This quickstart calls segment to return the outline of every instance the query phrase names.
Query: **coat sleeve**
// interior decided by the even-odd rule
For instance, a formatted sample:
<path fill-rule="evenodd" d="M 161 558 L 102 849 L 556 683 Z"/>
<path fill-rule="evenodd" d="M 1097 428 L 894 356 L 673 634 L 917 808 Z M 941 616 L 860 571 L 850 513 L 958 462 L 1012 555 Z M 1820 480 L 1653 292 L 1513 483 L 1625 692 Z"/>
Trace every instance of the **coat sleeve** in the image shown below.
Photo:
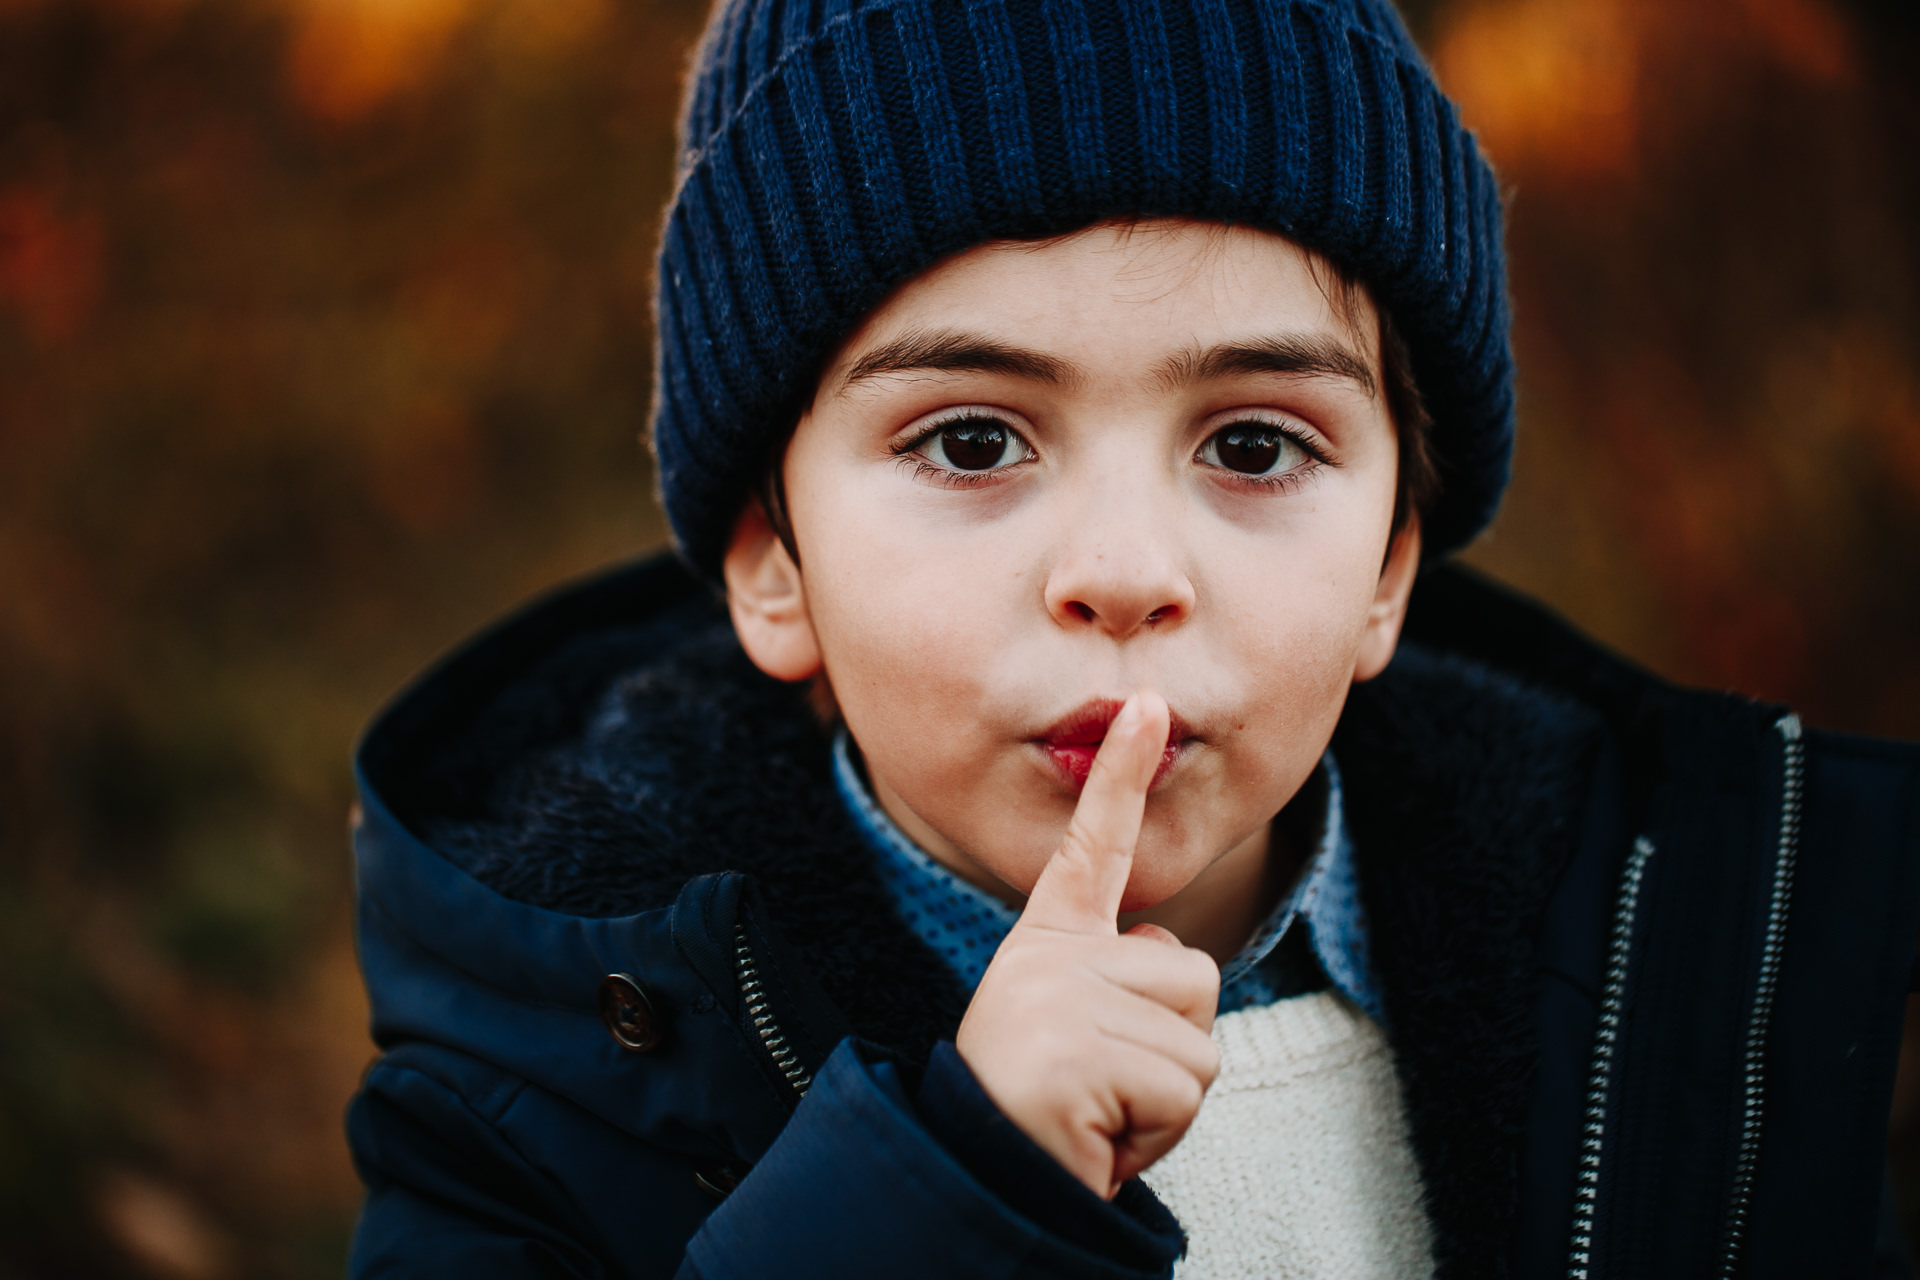
<path fill-rule="evenodd" d="M 594 1232 L 561 1186 L 522 1155 L 461 1093 L 426 1072 L 385 1062 L 376 1065 L 348 1111 L 348 1133 L 356 1164 L 368 1191 L 354 1239 L 349 1271 L 354 1280 L 471 1280 L 472 1276 L 598 1279 L 610 1275 L 593 1245 Z"/>
<path fill-rule="evenodd" d="M 493 1122 L 499 1099 L 472 1101 L 434 1075 L 385 1062 L 375 1067 L 349 1113 L 349 1134 L 368 1195 L 354 1243 L 351 1273 L 357 1280 L 677 1276 L 684 1280 L 895 1277 L 1024 1280 L 1147 1280 L 1167 1276 L 1182 1244 L 1177 1222 L 1136 1182 L 1111 1204 L 1081 1186 L 998 1113 L 948 1046 L 923 1075 L 851 1040 L 838 1046 L 779 1138 L 726 1199 L 715 1206 L 681 1249 L 650 1229 L 645 1217 L 670 1193 L 691 1185 L 691 1175 L 620 1197 L 626 1217 L 615 1220 L 587 1202 L 586 1185 L 570 1187 Z"/>
<path fill-rule="evenodd" d="M 1136 1181 L 1111 1205 L 1078 1183 L 997 1112 L 950 1046 L 943 1045 L 912 1093 L 904 1070 L 871 1047 L 847 1040 L 835 1050 L 781 1137 L 689 1243 L 682 1280 L 738 1280 L 764 1276 L 873 1277 L 1140 1280 L 1168 1275 L 1183 1243 L 1177 1221 Z"/>

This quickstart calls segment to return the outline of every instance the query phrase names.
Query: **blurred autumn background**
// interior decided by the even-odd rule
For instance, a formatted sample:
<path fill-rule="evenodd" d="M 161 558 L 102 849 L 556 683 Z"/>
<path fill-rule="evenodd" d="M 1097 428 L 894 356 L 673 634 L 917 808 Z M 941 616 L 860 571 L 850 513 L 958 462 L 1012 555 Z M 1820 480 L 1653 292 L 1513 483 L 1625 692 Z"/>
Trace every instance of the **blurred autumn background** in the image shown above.
<path fill-rule="evenodd" d="M 357 1197 L 339 1118 L 370 1051 L 349 932 L 348 747 L 380 700 L 436 652 L 533 589 L 661 542 L 640 433 L 648 405 L 650 259 L 668 179 L 679 74 L 705 8 L 699 0 L 0 0 L 0 1277 L 312 1277 L 340 1275 Z M 1468 558 L 1548 600 L 1605 639 L 1672 677 L 1788 700 L 1819 726 L 1920 737 L 1920 10 L 1903 0 L 1420 0 L 1408 15 L 1507 182 L 1523 401 L 1518 480 L 1498 527 Z M 1892 1151 L 1909 1207 L 1920 1204 L 1920 1080 L 1902 1083 Z"/>

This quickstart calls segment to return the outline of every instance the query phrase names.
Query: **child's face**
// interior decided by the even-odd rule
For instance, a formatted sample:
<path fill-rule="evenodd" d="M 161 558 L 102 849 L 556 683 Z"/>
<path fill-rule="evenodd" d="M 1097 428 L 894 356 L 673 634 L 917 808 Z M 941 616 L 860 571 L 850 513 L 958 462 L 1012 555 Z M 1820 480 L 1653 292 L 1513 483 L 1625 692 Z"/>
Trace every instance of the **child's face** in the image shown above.
<path fill-rule="evenodd" d="M 727 567 L 735 623 L 750 654 L 770 674 L 797 680 L 825 671 L 883 805 L 931 851 L 977 880 L 995 879 L 1024 896 L 1060 840 L 1103 727 L 1133 690 L 1157 689 L 1173 708 L 1175 737 L 1151 794 L 1124 909 L 1153 907 L 1259 835 L 1315 768 L 1353 681 L 1375 675 L 1390 658 L 1418 554 L 1416 532 L 1390 543 L 1397 441 L 1381 389 L 1377 316 L 1364 297 L 1340 315 L 1297 245 L 1267 232 L 1158 221 L 1129 229 L 1105 225 L 1049 243 L 980 246 L 926 271 L 882 303 L 831 361 L 785 455 L 784 487 L 801 567 L 797 573 L 755 506 L 742 517 Z"/>

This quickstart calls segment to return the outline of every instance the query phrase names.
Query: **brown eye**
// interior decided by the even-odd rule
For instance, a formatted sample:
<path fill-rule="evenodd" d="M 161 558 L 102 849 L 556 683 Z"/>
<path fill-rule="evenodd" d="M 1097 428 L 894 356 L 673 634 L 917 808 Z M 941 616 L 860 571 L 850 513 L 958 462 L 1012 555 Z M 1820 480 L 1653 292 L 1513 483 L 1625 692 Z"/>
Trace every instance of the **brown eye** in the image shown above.
<path fill-rule="evenodd" d="M 1243 475 L 1262 476 L 1290 470 L 1308 458 L 1306 451 L 1284 431 L 1260 424 L 1241 424 L 1226 428 L 1210 437 L 1199 452 L 1202 461 Z"/>
<path fill-rule="evenodd" d="M 992 470 L 1025 460 L 1031 453 L 1024 440 L 1003 422 L 993 418 L 973 417 L 950 421 L 924 439 L 917 449 L 932 462 L 955 471 L 976 472 Z"/>

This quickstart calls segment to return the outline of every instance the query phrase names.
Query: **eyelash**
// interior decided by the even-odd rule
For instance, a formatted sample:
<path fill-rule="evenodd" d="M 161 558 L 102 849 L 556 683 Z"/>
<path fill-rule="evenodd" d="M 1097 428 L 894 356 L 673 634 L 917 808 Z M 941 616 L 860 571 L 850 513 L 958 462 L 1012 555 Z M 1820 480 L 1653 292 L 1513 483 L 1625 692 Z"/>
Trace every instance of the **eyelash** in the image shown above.
<path fill-rule="evenodd" d="M 939 484 L 949 488 L 968 490 L 996 482 L 1007 473 L 1023 465 L 1031 457 L 1004 467 L 972 472 L 953 470 L 935 464 L 917 452 L 927 441 L 954 423 L 974 419 L 991 419 L 1001 423 L 1010 432 L 1026 443 L 1029 450 L 1033 448 L 1025 433 L 1020 431 L 1006 416 L 971 407 L 965 407 L 943 413 L 910 437 L 890 444 L 889 449 L 901 466 L 912 466 L 913 478 Z"/>
<path fill-rule="evenodd" d="M 970 490 L 995 482 L 1007 472 L 1016 469 L 1031 458 L 1005 467 L 973 472 L 951 470 L 931 462 L 916 452 L 928 439 L 955 422 L 973 418 L 995 418 L 1023 440 L 1027 438 L 1002 416 L 965 409 L 943 415 L 912 436 L 888 445 L 889 451 L 902 466 L 911 466 L 913 479 L 940 484 L 948 488 Z M 1204 463 L 1232 478 L 1232 482 L 1278 493 L 1294 493 L 1319 476 L 1323 467 L 1336 464 L 1326 451 L 1305 432 L 1290 423 L 1250 415 L 1224 423 L 1208 434 L 1206 440 L 1236 425 L 1253 424 L 1283 436 L 1306 454 L 1310 464 L 1273 475 L 1253 476 Z"/>
<path fill-rule="evenodd" d="M 1201 448 L 1217 435 L 1236 426 L 1246 424 L 1273 431 L 1298 447 L 1307 456 L 1308 464 L 1274 475 L 1252 476 L 1223 467 L 1217 468 L 1237 483 L 1280 493 L 1293 493 L 1318 478 L 1323 468 L 1336 464 L 1324 448 L 1296 425 L 1284 420 L 1273 420 L 1257 415 L 1249 415 L 1221 423 L 1202 440 Z"/>
<path fill-rule="evenodd" d="M 952 471 L 909 454 L 900 458 L 901 464 L 912 464 L 914 479 L 927 480 L 953 489 L 975 489 L 993 481 L 1004 471 L 1011 468 L 973 472 Z"/>

